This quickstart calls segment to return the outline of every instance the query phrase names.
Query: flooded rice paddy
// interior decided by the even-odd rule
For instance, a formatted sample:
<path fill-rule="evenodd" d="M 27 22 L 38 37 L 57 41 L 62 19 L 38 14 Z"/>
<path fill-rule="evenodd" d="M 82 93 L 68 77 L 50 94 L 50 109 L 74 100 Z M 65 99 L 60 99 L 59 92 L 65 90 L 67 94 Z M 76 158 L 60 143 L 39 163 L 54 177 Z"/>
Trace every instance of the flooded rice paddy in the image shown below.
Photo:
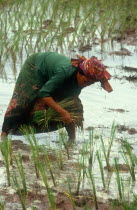
<path fill-rule="evenodd" d="M 54 186 L 48 167 L 47 168 L 48 185 L 52 190 L 55 197 L 56 209 L 86 209 L 95 208 L 95 203 L 93 193 L 93 188 L 91 180 L 89 170 L 91 170 L 96 188 L 96 193 L 99 209 L 111 209 L 113 205 L 110 200 L 120 199 L 117 181 L 117 176 L 116 169 L 109 171 L 107 169 L 100 138 L 102 137 L 107 151 L 111 137 L 111 128 L 114 121 L 117 127 L 111 149 L 109 161 L 111 166 L 114 165 L 114 158 L 119 158 L 119 173 L 122 178 L 124 187 L 124 198 L 133 201 L 133 194 L 136 194 L 136 182 L 132 182 L 131 175 L 122 155 L 122 148 L 126 138 L 132 147 L 132 152 L 136 155 L 137 147 L 137 122 L 136 118 L 137 114 L 137 108 L 136 104 L 137 98 L 137 72 L 136 47 L 131 45 L 123 44 L 123 48 L 128 50 L 131 54 L 129 55 L 119 55 L 118 51 L 122 53 L 121 46 L 117 41 L 115 44 L 115 51 L 112 49 L 108 49 L 109 44 L 107 42 L 104 46 L 105 49 L 103 54 L 101 54 L 101 45 L 97 42 L 98 44 L 92 46 L 92 51 L 86 51 L 82 53 L 85 57 L 96 56 L 102 60 L 111 74 L 112 75 L 111 84 L 114 92 L 110 93 L 105 92 L 98 83 L 84 89 L 81 94 L 80 97 L 84 106 L 84 131 L 77 131 L 76 144 L 69 147 L 69 160 L 68 158 L 67 151 L 62 144 L 63 169 L 60 169 L 58 164 L 59 142 L 59 137 L 60 135 L 58 131 L 49 133 L 39 134 L 36 135 L 39 146 L 46 147 L 55 178 L 56 186 Z M 10 136 L 12 140 L 12 144 L 13 154 L 21 153 L 28 191 L 25 205 L 29 208 L 42 209 L 50 209 L 50 203 L 47 196 L 47 190 L 41 177 L 37 179 L 35 172 L 34 162 L 32 153 L 27 141 L 24 136 Z M 16 188 L 13 183 L 8 188 L 6 172 L 2 155 L 0 157 L 0 194 L 5 206 L 5 209 L 22 209 L 21 203 Z M 15 85 L 15 79 L 10 74 L 7 81 L 0 80 L 0 126 L 2 126 L 3 118 Z M 100 153 L 104 171 L 105 189 L 103 185 L 99 163 L 96 154 L 98 150 Z M 70 180 L 71 192 L 76 193 L 78 186 L 78 181 L 79 173 L 81 173 L 80 178 L 80 184 L 78 197 L 74 193 L 73 198 L 76 207 L 74 208 L 69 189 L 68 180 Z M 74 52 L 70 52 L 68 56 L 73 57 L 77 54 L 82 54 L 76 48 Z M 10 168 L 11 174 L 15 174 L 13 172 L 17 167 L 15 163 Z M 93 145 L 91 145 L 91 131 L 94 130 L 93 135 Z M 91 165 L 90 162 L 91 154 L 93 151 L 93 159 Z M 136 176 L 136 165 L 134 171 Z"/>
<path fill-rule="evenodd" d="M 91 209 L 137 209 L 137 185 L 136 181 L 137 175 L 137 122 L 136 118 L 137 114 L 137 37 L 135 30 L 127 32 L 123 39 L 116 37 L 113 41 L 104 37 L 102 39 L 95 37 L 90 41 L 81 34 L 81 41 L 77 40 L 77 32 L 72 40 L 71 32 L 75 31 L 75 27 L 69 27 L 69 41 L 65 36 L 65 43 L 62 48 L 58 46 L 60 40 L 58 33 L 55 32 L 55 42 L 51 49 L 74 58 L 77 53 L 88 58 L 94 55 L 103 61 L 112 76 L 110 82 L 113 88 L 113 92 L 107 93 L 101 88 L 99 83 L 90 86 L 83 89 L 80 97 L 84 107 L 84 126 L 83 130 L 77 130 L 77 135 L 75 145 L 68 145 L 67 137 L 64 129 L 54 132 L 38 134 L 29 138 L 25 136 L 18 136 L 10 135 L 11 143 L 11 148 L 10 143 L 3 147 L 1 142 L 1 150 L 5 152 L 0 154 L 0 209 L 40 209 L 44 210 L 53 209 L 61 209 L 68 210 L 75 209 L 82 210 Z M 36 45 L 38 40 L 40 40 L 39 47 L 43 51 L 49 47 L 41 37 L 42 31 L 38 30 L 39 37 L 35 36 L 36 32 L 32 27 L 32 23 L 28 16 L 30 31 L 24 31 L 23 40 L 21 36 L 19 42 L 20 45 L 17 55 L 11 54 L 15 50 L 12 45 L 13 34 L 18 37 L 18 32 L 24 29 L 19 20 L 18 25 L 15 24 L 20 13 L 16 13 L 15 19 L 10 19 L 9 23 L 5 23 L 5 30 L 9 30 L 9 36 L 11 40 L 3 50 L 2 57 L 6 52 L 10 53 L 4 69 L 7 80 L 0 76 L 0 131 L 2 126 L 4 115 L 13 92 L 15 81 L 22 65 L 26 58 L 27 54 L 23 46 L 25 45 L 31 52 L 39 50 Z M 42 17 L 35 22 L 37 27 L 37 23 L 41 23 L 40 27 L 47 30 L 50 24 L 53 33 L 56 28 L 50 19 L 43 21 Z M 79 14 L 84 14 L 83 9 L 81 13 L 74 15 L 76 23 L 80 18 Z M 9 10 L 4 17 L 6 19 L 10 13 Z M 67 44 L 73 40 L 73 47 Z M 28 37 L 29 44 L 26 46 L 26 37 Z M 53 12 L 49 8 L 48 16 Z M 31 12 L 36 11 L 36 4 Z M 53 13 L 52 18 L 56 18 L 56 13 Z M 65 27 L 61 21 L 59 32 L 62 26 Z M 20 4 L 16 9 L 20 12 Z M 79 23 L 80 30 L 83 25 Z M 48 33 L 47 40 L 51 38 Z M 58 14 L 58 22 L 61 20 Z M 8 152 L 9 156 L 3 156 Z M 69 25 L 71 21 L 71 16 L 70 14 Z M 65 15 L 64 20 L 68 18 Z M 24 36 L 26 32 L 28 36 Z M 20 55 L 20 47 L 22 50 Z M 35 143 L 35 136 L 37 140 Z M 10 178 L 8 179 L 8 172 Z M 43 46 L 43 40 L 45 45 Z"/>

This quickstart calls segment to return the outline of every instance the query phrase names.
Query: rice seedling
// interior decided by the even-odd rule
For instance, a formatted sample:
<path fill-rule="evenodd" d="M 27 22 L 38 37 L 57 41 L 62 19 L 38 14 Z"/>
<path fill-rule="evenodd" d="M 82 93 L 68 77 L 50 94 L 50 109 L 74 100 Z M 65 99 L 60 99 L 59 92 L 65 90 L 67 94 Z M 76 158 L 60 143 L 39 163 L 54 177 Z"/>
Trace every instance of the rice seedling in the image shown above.
<path fill-rule="evenodd" d="M 49 171 L 51 175 L 51 176 L 54 186 L 56 186 L 55 177 L 53 173 L 53 169 L 50 161 L 45 147 L 44 149 L 43 147 L 42 152 L 43 152 L 46 165 L 49 169 Z"/>
<path fill-rule="evenodd" d="M 107 154 L 105 145 L 103 139 L 102 135 L 101 138 L 102 148 L 105 159 L 108 171 L 111 171 L 111 167 L 109 161 L 108 157 L 107 159 Z"/>
<path fill-rule="evenodd" d="M 56 208 L 54 196 L 52 190 L 49 186 L 47 177 L 46 172 L 45 164 L 39 162 L 38 165 L 39 170 L 43 181 L 45 185 L 47 192 L 48 199 L 50 204 L 50 208 L 53 210 L 57 209 Z"/>
<path fill-rule="evenodd" d="M 0 200 L 0 210 L 4 210 L 5 208 L 5 203 L 6 205 L 5 201 L 1 200 L 1 197 Z"/>
<path fill-rule="evenodd" d="M 88 169 L 88 173 L 86 173 L 87 175 L 87 179 L 89 175 L 89 177 L 91 182 L 92 187 L 93 195 L 95 206 L 96 209 L 98 209 L 97 197 L 96 192 L 96 188 L 94 179 L 93 174 L 92 174 L 90 169 Z"/>
<path fill-rule="evenodd" d="M 17 168 L 18 171 L 20 176 L 23 188 L 24 194 L 26 197 L 27 193 L 27 187 L 25 173 L 24 168 L 23 170 L 22 158 L 19 152 L 18 155 L 14 155 L 14 157 Z"/>
<path fill-rule="evenodd" d="M 10 178 L 10 164 L 12 164 L 12 150 L 11 143 L 11 139 L 7 139 L 9 138 L 5 139 L 4 141 L 0 142 L 0 148 L 2 156 L 3 156 L 4 162 L 6 169 L 7 179 L 8 185 L 9 187 L 11 183 Z"/>
<path fill-rule="evenodd" d="M 70 179 L 66 180 L 68 181 L 68 186 L 69 192 L 69 196 L 73 209 L 74 210 L 76 210 L 75 202 L 74 201 L 72 192 L 70 183 Z"/>
<path fill-rule="evenodd" d="M 106 148 L 103 140 L 103 138 L 101 135 L 101 140 L 102 148 L 104 155 L 108 171 L 110 172 L 111 171 L 111 167 L 109 162 L 110 156 L 110 154 L 111 150 L 115 135 L 116 127 L 114 121 L 111 128 L 111 131 L 109 141 L 108 149 L 106 152 Z"/>
<path fill-rule="evenodd" d="M 60 136 L 59 134 L 59 139 L 58 148 L 54 149 L 49 145 L 47 145 L 49 150 L 50 150 L 52 154 L 55 154 L 56 161 L 58 166 L 60 170 L 63 170 L 64 166 L 64 162 L 63 159 L 64 161 L 63 156 L 63 146 L 62 141 L 60 137 Z"/>
<path fill-rule="evenodd" d="M 26 195 L 25 195 L 23 190 L 22 192 L 22 186 L 21 188 L 20 183 L 16 174 L 15 172 L 12 176 L 13 182 L 17 191 L 17 193 L 19 197 L 23 210 L 26 210 L 27 209 L 26 204 Z"/>
<path fill-rule="evenodd" d="M 78 167 L 77 174 L 78 172 L 77 178 L 77 182 L 76 195 L 79 195 L 80 187 L 82 180 L 82 169 L 83 171 L 80 159 L 78 163 Z"/>
<path fill-rule="evenodd" d="M 108 172 L 107 176 L 107 180 L 106 189 L 108 190 L 110 185 L 111 179 L 113 172 L 113 171 L 109 172 Z"/>
<path fill-rule="evenodd" d="M 63 145 L 66 151 L 68 159 L 70 159 L 69 146 L 69 142 L 68 142 L 66 133 L 62 132 L 59 133 L 61 134 L 59 134 Z"/>
<path fill-rule="evenodd" d="M 94 129 L 92 129 L 89 134 L 90 146 L 90 152 L 89 163 L 91 167 L 91 171 L 92 169 L 94 157 Z"/>
<path fill-rule="evenodd" d="M 118 166 L 118 159 L 116 158 L 114 158 L 115 167 L 116 171 L 116 178 L 118 189 L 119 197 L 121 202 L 124 201 L 124 187 L 122 178 L 120 176 Z"/>
<path fill-rule="evenodd" d="M 57 159 L 57 163 L 59 167 L 60 170 L 63 170 L 64 166 L 63 159 L 63 155 L 62 148 L 63 150 L 62 145 L 62 141 L 60 137 L 60 136 L 59 134 L 59 139 L 58 150 L 56 154 Z"/>
<path fill-rule="evenodd" d="M 133 181 L 136 181 L 135 172 L 136 159 L 136 155 L 134 154 L 133 154 L 131 146 L 128 142 L 129 141 L 125 140 L 123 145 L 122 146 L 122 154 L 123 158 L 127 165 L 129 169 L 129 171 L 131 175 Z"/>
<path fill-rule="evenodd" d="M 110 154 L 111 150 L 114 139 L 115 135 L 116 128 L 115 123 L 114 121 L 112 124 L 110 136 L 109 140 L 109 144 L 107 154 L 107 158 L 109 162 Z"/>
<path fill-rule="evenodd" d="M 39 149 L 37 140 L 34 133 L 34 129 L 30 126 L 29 127 L 23 126 L 22 126 L 20 130 L 21 130 L 21 131 L 25 136 L 26 140 L 29 142 L 31 151 L 32 153 L 33 160 L 34 162 L 35 170 L 37 178 L 39 178 L 39 171 L 37 166 L 39 162 Z"/>
<path fill-rule="evenodd" d="M 34 114 L 33 121 L 38 124 L 41 128 L 43 131 L 46 127 L 47 131 L 49 128 L 49 123 L 54 122 L 58 122 L 60 124 L 61 128 L 63 125 L 61 126 L 62 122 L 62 118 L 61 115 L 51 108 L 46 109 L 48 110 L 36 111 Z M 61 107 L 69 112 L 74 121 L 77 121 L 79 118 L 79 111 L 76 107 L 76 100 L 74 98 L 70 97 L 68 98 L 67 98 L 57 103 L 61 106 Z"/>
<path fill-rule="evenodd" d="M 98 150 L 97 153 L 96 153 L 99 165 L 101 174 L 102 181 L 104 189 L 106 188 L 105 180 L 104 176 L 103 163 L 102 165 L 101 155 Z"/>

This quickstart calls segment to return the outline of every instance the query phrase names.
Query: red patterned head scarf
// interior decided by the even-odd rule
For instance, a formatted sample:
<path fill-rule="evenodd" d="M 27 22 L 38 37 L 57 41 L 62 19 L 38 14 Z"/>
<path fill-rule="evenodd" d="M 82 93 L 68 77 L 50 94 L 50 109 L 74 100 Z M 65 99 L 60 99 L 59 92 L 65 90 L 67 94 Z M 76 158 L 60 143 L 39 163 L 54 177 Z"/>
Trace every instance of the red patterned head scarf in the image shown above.
<path fill-rule="evenodd" d="M 72 58 L 71 61 L 72 65 L 78 68 L 80 68 L 84 75 L 89 78 L 95 82 L 100 81 L 101 83 L 102 89 L 103 87 L 106 91 L 111 92 L 112 90 L 112 89 L 108 81 L 111 77 L 111 76 L 108 72 L 105 67 L 97 57 L 94 57 L 94 56 L 88 59 L 85 58 L 85 57 L 77 55 L 78 57 L 78 59 L 76 59 Z"/>

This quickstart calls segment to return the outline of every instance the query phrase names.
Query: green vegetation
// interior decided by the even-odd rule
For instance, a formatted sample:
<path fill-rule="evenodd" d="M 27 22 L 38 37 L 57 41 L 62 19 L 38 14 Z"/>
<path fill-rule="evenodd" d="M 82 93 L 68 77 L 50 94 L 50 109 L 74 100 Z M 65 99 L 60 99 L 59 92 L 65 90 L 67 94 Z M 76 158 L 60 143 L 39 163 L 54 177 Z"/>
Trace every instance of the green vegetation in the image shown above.
<path fill-rule="evenodd" d="M 114 209 L 119 206 L 122 209 L 136 209 L 135 207 L 137 203 L 137 197 L 133 190 L 131 189 L 136 180 L 136 171 L 135 169 L 137 157 L 134 153 L 130 144 L 125 140 L 121 147 L 120 157 L 113 156 L 113 144 L 116 139 L 115 134 L 116 127 L 113 123 L 111 128 L 109 142 L 106 141 L 104 137 L 101 136 L 101 141 L 96 141 L 96 135 L 92 130 L 89 134 L 89 138 L 83 141 L 79 149 L 75 144 L 69 146 L 67 143 L 66 134 L 62 131 L 59 132 L 59 144 L 56 148 L 52 148 L 50 144 L 45 146 L 39 146 L 35 133 L 32 127 L 22 127 L 22 131 L 25 136 L 30 148 L 31 154 L 31 161 L 28 167 L 31 167 L 30 172 L 26 167 L 25 163 L 23 163 L 22 154 L 14 154 L 14 149 L 12 152 L 11 139 L 5 139 L 0 145 L 3 161 L 7 175 L 7 185 L 15 189 L 23 209 L 27 209 L 27 202 L 31 192 L 36 200 L 41 190 L 33 194 L 33 190 L 34 185 L 29 183 L 30 181 L 30 175 L 32 172 L 32 180 L 40 181 L 41 185 L 40 189 L 45 187 L 44 192 L 45 198 L 48 198 L 50 208 L 54 210 L 56 209 L 56 196 L 54 192 L 58 191 L 60 188 L 60 183 L 63 187 L 64 195 L 68 196 L 73 209 L 76 210 L 78 199 L 81 197 L 85 198 L 85 209 L 88 209 L 88 199 L 92 203 L 92 207 L 99 208 L 98 190 L 100 185 L 101 191 L 108 193 L 112 190 L 110 186 L 112 180 L 116 192 L 118 192 L 118 196 L 108 204 Z M 121 167 L 124 160 L 129 171 L 123 174 Z M 50 158 L 52 153 L 54 159 Z M 110 161 L 114 163 L 113 165 L 110 165 Z M 88 188 L 88 195 L 85 193 Z M 13 167 L 10 169 L 11 162 Z M 104 142 L 108 144 L 107 148 Z M 103 166 L 106 162 L 106 168 Z M 61 176 L 63 172 L 65 176 Z M 74 154 L 76 151 L 76 157 Z M 0 204 L 2 206 L 4 202 Z M 84 186 L 86 182 L 86 187 Z M 122 164 L 120 164 L 121 160 Z"/>
<path fill-rule="evenodd" d="M 17 70 L 17 61 L 20 60 L 21 64 L 27 56 L 35 52 L 48 50 L 53 51 L 59 51 L 63 53 L 73 50 L 75 47 L 80 48 L 86 45 L 89 46 L 95 41 L 97 37 L 103 41 L 104 39 L 108 38 L 113 42 L 116 38 L 121 39 L 127 31 L 135 31 L 137 27 L 136 15 L 137 13 L 137 0 L 119 0 L 117 1 L 95 0 L 91 2 L 91 0 L 78 0 L 72 1 L 64 0 L 39 0 L 39 2 L 32 0 L 25 1 L 21 0 L 1 0 L 0 3 L 0 56 L 1 54 L 0 62 L 1 70 L 0 72 L 2 76 L 6 78 L 6 74 L 5 63 L 10 60 L 12 63 L 12 70 L 16 76 Z"/>

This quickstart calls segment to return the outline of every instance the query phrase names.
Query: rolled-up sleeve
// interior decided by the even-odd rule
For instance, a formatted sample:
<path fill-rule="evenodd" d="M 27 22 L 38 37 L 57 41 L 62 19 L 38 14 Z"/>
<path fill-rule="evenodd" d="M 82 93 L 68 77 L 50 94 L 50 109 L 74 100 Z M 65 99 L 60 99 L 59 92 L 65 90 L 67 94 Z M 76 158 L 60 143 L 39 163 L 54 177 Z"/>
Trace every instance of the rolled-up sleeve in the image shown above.
<path fill-rule="evenodd" d="M 55 91 L 58 89 L 64 84 L 65 80 L 66 76 L 65 78 L 65 73 L 63 69 L 59 69 L 61 70 L 57 70 L 53 76 L 49 79 L 39 91 L 38 94 L 38 98 L 48 97 L 52 97 Z"/>

